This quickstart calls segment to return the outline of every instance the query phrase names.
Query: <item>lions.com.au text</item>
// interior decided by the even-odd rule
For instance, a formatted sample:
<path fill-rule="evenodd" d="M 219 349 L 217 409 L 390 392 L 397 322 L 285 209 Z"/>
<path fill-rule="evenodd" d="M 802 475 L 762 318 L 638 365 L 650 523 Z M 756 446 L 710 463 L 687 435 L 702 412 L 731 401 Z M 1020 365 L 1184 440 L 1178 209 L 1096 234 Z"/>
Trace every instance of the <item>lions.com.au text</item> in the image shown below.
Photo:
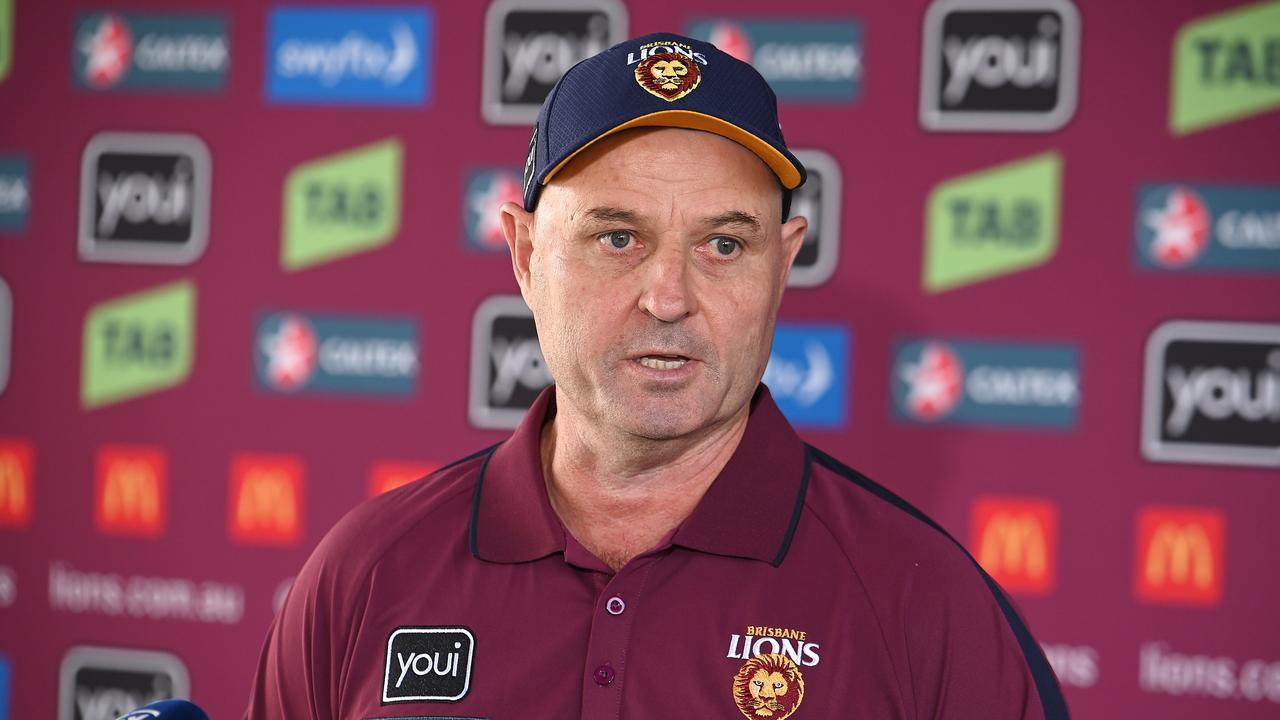
<path fill-rule="evenodd" d="M 210 581 L 199 582 L 183 578 L 168 578 L 79 571 L 65 563 L 55 562 L 49 568 L 49 602 L 52 609 L 79 614 L 87 613 L 155 620 L 183 620 L 217 624 L 237 624 L 244 614 L 244 590 L 240 585 Z"/>
<path fill-rule="evenodd" d="M 1280 704 L 1280 662 L 1257 659 L 1238 661 L 1233 658 L 1176 652 L 1163 642 L 1151 642 L 1141 645 L 1139 685 L 1144 691 L 1179 696 L 1193 696 L 1261 702 L 1265 701 Z"/>

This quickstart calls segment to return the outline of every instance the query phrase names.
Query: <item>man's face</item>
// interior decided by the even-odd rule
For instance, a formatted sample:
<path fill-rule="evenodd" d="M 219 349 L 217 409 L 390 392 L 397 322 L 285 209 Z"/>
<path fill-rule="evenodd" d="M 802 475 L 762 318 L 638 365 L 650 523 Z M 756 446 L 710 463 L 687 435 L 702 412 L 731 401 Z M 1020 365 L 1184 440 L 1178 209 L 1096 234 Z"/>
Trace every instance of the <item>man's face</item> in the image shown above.
<path fill-rule="evenodd" d="M 767 363 L 777 310 L 791 262 L 803 238 L 804 218 L 780 223 L 779 187 L 774 175 L 758 157 L 737 143 L 706 132 L 664 128 L 626 131 L 594 144 L 563 169 L 545 189 L 532 219 L 519 208 L 508 209 L 507 227 L 521 292 L 534 313 L 544 355 L 557 384 L 558 400 L 600 426 L 655 440 L 681 437 L 716 425 L 744 412 Z"/>

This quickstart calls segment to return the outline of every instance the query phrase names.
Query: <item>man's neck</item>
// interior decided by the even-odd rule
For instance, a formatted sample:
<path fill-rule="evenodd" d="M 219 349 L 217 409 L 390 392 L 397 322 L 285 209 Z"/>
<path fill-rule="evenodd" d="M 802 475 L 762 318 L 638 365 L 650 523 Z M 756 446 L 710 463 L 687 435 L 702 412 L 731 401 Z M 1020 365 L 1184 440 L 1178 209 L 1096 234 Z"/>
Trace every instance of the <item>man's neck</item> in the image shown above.
<path fill-rule="evenodd" d="M 599 427 L 561 404 L 554 419 L 542 428 L 541 456 L 550 502 L 569 532 L 590 551 L 615 571 L 639 554 L 652 548 L 689 516 L 736 449 L 748 423 L 749 409 L 692 437 L 667 440 L 654 440 L 623 434 L 604 435 L 595 430 Z"/>

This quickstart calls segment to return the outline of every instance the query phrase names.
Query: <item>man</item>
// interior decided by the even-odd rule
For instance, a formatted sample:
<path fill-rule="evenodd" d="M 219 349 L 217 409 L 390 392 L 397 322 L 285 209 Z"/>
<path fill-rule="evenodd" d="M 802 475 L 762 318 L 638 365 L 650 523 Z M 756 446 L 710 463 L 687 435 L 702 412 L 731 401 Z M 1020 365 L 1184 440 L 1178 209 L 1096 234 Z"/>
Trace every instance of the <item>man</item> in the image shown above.
<path fill-rule="evenodd" d="M 790 191 L 804 180 L 804 169 L 784 145 L 772 92 L 756 71 L 705 43 L 667 33 L 625 42 L 571 68 L 547 97 L 530 146 L 523 206 L 505 204 L 501 214 L 517 282 L 536 319 L 544 354 L 557 386 L 543 393 L 510 439 L 357 508 L 335 527 L 305 566 L 273 627 L 262 658 L 248 715 L 252 718 L 662 718 L 1066 718 L 1065 705 L 1046 659 L 1000 590 L 943 530 L 888 491 L 800 441 L 760 383 L 789 266 L 802 242 L 806 220 L 786 217 Z"/>

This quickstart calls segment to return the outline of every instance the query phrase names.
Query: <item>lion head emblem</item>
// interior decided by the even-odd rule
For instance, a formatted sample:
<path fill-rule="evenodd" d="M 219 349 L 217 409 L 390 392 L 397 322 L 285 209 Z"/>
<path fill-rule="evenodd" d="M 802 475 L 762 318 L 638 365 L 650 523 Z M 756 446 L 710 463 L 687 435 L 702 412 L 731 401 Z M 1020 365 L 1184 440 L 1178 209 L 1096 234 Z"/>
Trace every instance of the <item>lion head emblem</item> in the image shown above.
<path fill-rule="evenodd" d="M 757 656 L 747 661 L 735 675 L 733 683 L 733 694 L 735 702 L 741 713 L 750 720 L 783 720 L 791 716 L 804 698 L 804 679 L 797 666 L 786 655 L 771 653 Z"/>
<path fill-rule="evenodd" d="M 672 101 L 685 96 L 697 87 L 701 79 L 701 72 L 694 59 L 675 53 L 655 53 L 636 65 L 635 74 L 636 80 L 645 90 L 667 101 Z"/>

